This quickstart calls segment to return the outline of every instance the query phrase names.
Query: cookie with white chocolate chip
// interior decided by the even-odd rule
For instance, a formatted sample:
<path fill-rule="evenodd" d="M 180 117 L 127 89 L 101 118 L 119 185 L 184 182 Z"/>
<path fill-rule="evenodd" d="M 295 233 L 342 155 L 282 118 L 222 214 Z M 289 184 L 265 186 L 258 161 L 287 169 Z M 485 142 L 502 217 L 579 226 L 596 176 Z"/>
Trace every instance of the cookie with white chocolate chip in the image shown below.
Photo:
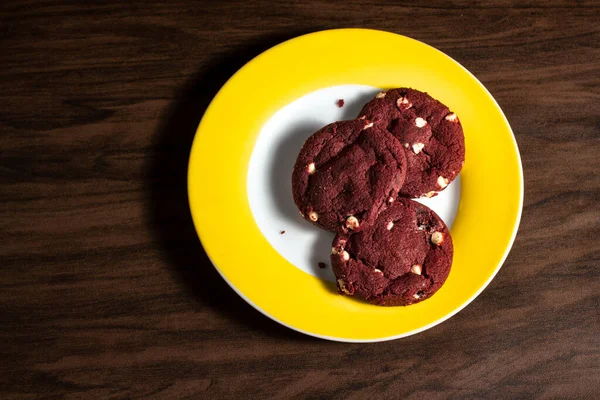
<path fill-rule="evenodd" d="M 399 142 L 388 132 L 363 119 L 340 121 L 328 125 L 318 131 L 306 140 L 298 156 L 292 175 L 292 186 L 294 200 L 304 218 L 327 230 L 334 232 L 356 232 L 373 224 L 378 214 L 392 203 L 404 181 L 407 167 L 406 158 Z"/>
<path fill-rule="evenodd" d="M 407 157 L 408 167 L 406 180 L 400 192 L 402 196 L 414 198 L 421 197 L 432 197 L 445 188 L 459 173 L 464 163 L 465 154 L 464 135 L 462 127 L 455 113 L 451 112 L 448 107 L 425 93 L 410 88 L 400 88 L 382 92 L 364 106 L 359 115 L 390 132 L 401 142 Z"/>
<path fill-rule="evenodd" d="M 412 200 L 400 198 L 379 215 L 372 226 L 357 233 L 336 235 L 332 245 L 331 261 L 340 293 L 358 297 L 376 305 L 391 306 L 408 305 L 422 301 L 432 296 L 445 282 L 450 272 L 453 256 L 453 245 L 448 228 L 437 214 L 426 206 Z"/>

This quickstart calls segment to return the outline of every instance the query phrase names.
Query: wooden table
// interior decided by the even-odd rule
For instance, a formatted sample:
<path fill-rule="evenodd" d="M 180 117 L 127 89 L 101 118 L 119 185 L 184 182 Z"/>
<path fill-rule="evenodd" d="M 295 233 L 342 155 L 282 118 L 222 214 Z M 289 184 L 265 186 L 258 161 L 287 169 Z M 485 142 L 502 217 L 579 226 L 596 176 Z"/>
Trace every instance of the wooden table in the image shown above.
<path fill-rule="evenodd" d="M 315 2 L 233 1 L 216 3 L 175 1 L 101 2 L 81 6 L 69 1 L 8 1 L 0 7 L 1 234 L 1 342 L 0 398 L 257 398 L 276 397 L 357 399 L 362 398 L 599 398 L 600 390 L 600 5 L 593 1 L 494 1 L 466 6 L 452 1 L 414 2 L 348 1 L 338 4 L 324 0 Z M 525 177 L 525 202 L 520 230 L 508 260 L 488 288 L 468 307 L 442 325 L 406 339 L 374 344 L 341 344 L 310 338 L 278 325 L 252 309 L 222 281 L 204 255 L 191 222 L 186 199 L 186 165 L 193 133 L 208 103 L 228 77 L 259 52 L 299 34 L 339 27 L 370 27 L 404 34 L 435 46 L 466 66 L 485 84 L 506 112 L 520 147 Z"/>

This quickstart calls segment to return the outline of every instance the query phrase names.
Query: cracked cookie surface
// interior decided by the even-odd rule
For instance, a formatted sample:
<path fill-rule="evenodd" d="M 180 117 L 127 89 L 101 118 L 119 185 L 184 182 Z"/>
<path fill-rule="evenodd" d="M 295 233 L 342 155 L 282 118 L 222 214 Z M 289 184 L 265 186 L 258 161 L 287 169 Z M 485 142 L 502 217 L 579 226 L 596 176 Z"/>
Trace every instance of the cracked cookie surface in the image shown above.
<path fill-rule="evenodd" d="M 405 179 L 407 167 L 406 157 L 399 142 L 388 132 L 364 119 L 334 122 L 319 130 L 306 140 L 298 156 L 292 175 L 292 184 L 294 201 L 304 218 L 325 229 L 334 232 L 357 232 L 372 225 L 379 213 L 392 203 Z"/>
<path fill-rule="evenodd" d="M 359 115 L 373 122 L 377 126 L 390 132 L 399 140 L 406 155 L 408 166 L 406 180 L 400 191 L 401 196 L 414 198 L 434 196 L 456 178 L 464 163 L 465 150 L 463 129 L 457 116 L 446 106 L 425 93 L 410 88 L 399 88 L 380 93 L 363 107 Z"/>
<path fill-rule="evenodd" d="M 333 242 L 331 260 L 340 293 L 356 296 L 374 304 L 386 306 L 408 305 L 419 302 L 432 296 L 445 282 L 450 272 L 453 256 L 453 244 L 447 227 L 438 215 L 426 206 L 412 200 L 401 198 L 396 201 L 379 215 L 372 226 L 357 233 L 336 235 Z"/>

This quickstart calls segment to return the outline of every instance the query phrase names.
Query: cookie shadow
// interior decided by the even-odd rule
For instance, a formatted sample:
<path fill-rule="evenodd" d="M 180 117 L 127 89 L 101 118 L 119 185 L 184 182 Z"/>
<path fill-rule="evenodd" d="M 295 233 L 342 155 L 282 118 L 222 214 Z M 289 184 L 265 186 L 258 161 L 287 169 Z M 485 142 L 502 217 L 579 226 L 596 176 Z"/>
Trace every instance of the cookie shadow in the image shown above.
<path fill-rule="evenodd" d="M 146 210 L 147 222 L 164 261 L 169 267 L 174 277 L 185 291 L 196 299 L 197 311 L 209 307 L 218 313 L 227 317 L 232 323 L 243 325 L 248 331 L 259 330 L 269 336 L 299 340 L 316 340 L 287 328 L 264 316 L 249 305 L 232 290 L 213 267 L 200 242 L 192 222 L 187 193 L 187 170 L 190 151 L 196 129 L 209 103 L 226 81 L 247 62 L 260 53 L 281 42 L 304 33 L 295 31 L 285 34 L 272 35 L 260 38 L 252 43 L 247 43 L 220 57 L 211 60 L 199 71 L 186 81 L 175 94 L 173 102 L 164 113 L 156 133 L 151 156 L 145 167 Z"/>

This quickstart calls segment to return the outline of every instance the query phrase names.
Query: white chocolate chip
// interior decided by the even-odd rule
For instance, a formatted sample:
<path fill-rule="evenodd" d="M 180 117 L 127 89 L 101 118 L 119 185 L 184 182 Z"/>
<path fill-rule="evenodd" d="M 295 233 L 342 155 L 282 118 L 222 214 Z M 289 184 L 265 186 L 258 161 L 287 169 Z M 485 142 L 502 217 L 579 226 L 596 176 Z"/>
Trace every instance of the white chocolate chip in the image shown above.
<path fill-rule="evenodd" d="M 422 271 L 422 269 L 421 265 L 417 264 L 415 264 L 411 266 L 411 271 L 412 273 L 417 275 L 421 275 Z"/>
<path fill-rule="evenodd" d="M 419 154 L 422 150 L 424 148 L 424 144 L 422 143 L 416 143 L 412 145 L 413 152 L 416 154 Z"/>
<path fill-rule="evenodd" d="M 409 143 L 405 143 L 403 146 L 408 149 L 410 147 Z"/>
<path fill-rule="evenodd" d="M 314 174 L 316 171 L 315 163 L 311 163 L 307 166 L 307 170 L 310 175 Z"/>
<path fill-rule="evenodd" d="M 335 248 L 337 247 L 332 247 L 331 252 L 334 256 L 335 255 L 339 254 L 339 251 Z"/>
<path fill-rule="evenodd" d="M 342 257 L 344 261 L 348 261 L 350 257 L 348 252 L 347 251 L 343 251 L 342 253 Z"/>
<path fill-rule="evenodd" d="M 354 230 L 359 227 L 359 222 L 357 218 L 353 216 L 349 216 L 346 220 L 346 221 L 345 225 L 347 229 Z"/>
<path fill-rule="evenodd" d="M 394 202 L 395 199 L 393 197 L 389 197 L 388 199 L 388 203 L 390 203 L 390 204 Z"/>
<path fill-rule="evenodd" d="M 436 193 L 435 191 L 431 191 L 429 192 L 424 194 L 420 197 L 425 197 L 429 198 L 433 197 Z"/>
<path fill-rule="evenodd" d="M 310 212 L 309 213 L 309 219 L 314 222 L 316 222 L 318 219 L 318 214 L 316 212 L 312 211 Z"/>
<path fill-rule="evenodd" d="M 427 125 L 427 121 L 424 119 L 420 117 L 417 117 L 415 120 L 415 125 L 419 128 L 421 128 Z"/>
<path fill-rule="evenodd" d="M 442 244 L 445 238 L 444 237 L 443 233 L 439 232 L 433 232 L 431 238 L 431 242 L 436 245 L 438 246 Z"/>
<path fill-rule="evenodd" d="M 403 97 L 399 97 L 396 103 L 398 108 L 403 109 L 407 109 L 413 106 L 407 98 Z"/>
<path fill-rule="evenodd" d="M 337 282 L 339 287 L 342 292 L 348 295 L 352 295 L 352 294 L 347 288 L 345 281 L 342 279 L 338 279 Z"/>
<path fill-rule="evenodd" d="M 414 300 L 415 299 L 419 299 L 420 297 L 421 296 L 417 293 L 413 295 Z"/>
<path fill-rule="evenodd" d="M 448 186 L 449 180 L 443 177 L 444 176 L 439 176 L 437 180 L 437 183 L 442 189 Z"/>
<path fill-rule="evenodd" d="M 393 228 L 394 224 L 391 220 L 387 225 L 387 227 L 386 225 L 387 230 L 391 230 Z"/>
<path fill-rule="evenodd" d="M 376 98 L 384 98 L 386 96 L 386 92 L 379 92 L 376 96 Z"/>
<path fill-rule="evenodd" d="M 383 272 L 380 270 L 376 268 L 375 267 L 374 272 L 378 274 L 383 275 Z"/>
<path fill-rule="evenodd" d="M 374 124 L 373 122 L 369 122 L 371 123 L 366 124 L 363 129 L 366 129 L 371 128 Z"/>
<path fill-rule="evenodd" d="M 421 231 L 426 230 L 427 226 L 425 225 L 419 225 L 418 227 L 418 231 L 419 230 Z"/>
<path fill-rule="evenodd" d="M 445 115 L 445 120 L 452 122 L 456 122 L 457 121 L 457 117 L 455 113 L 451 113 L 446 116 Z"/>

